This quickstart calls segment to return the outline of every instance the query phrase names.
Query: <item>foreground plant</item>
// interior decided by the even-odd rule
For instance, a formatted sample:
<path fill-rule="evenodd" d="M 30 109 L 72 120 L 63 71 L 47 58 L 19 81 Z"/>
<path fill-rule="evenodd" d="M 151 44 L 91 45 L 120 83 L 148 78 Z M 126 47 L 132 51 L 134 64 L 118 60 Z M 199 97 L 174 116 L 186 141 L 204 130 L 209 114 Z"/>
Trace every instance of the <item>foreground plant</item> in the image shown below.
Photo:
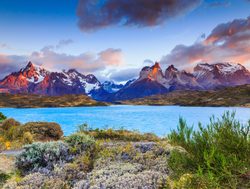
<path fill-rule="evenodd" d="M 54 166 L 58 164 L 64 163 L 69 161 L 73 158 L 72 157 L 69 152 L 69 146 L 63 142 L 59 141 L 60 142 L 49 142 L 43 143 L 39 142 L 28 145 L 24 147 L 24 151 L 17 157 L 16 161 L 16 165 L 19 170 L 26 174 L 26 173 L 40 171 L 44 172 L 45 171 L 49 171 L 53 170 Z"/>
<path fill-rule="evenodd" d="M 192 127 L 188 127 L 185 121 L 181 118 L 177 131 L 173 131 L 168 137 L 169 141 L 174 145 L 178 145 L 184 148 L 186 152 L 182 152 L 176 150 L 172 152 L 169 162 L 169 164 L 173 171 L 172 177 L 178 180 L 185 174 L 192 174 L 190 183 L 196 187 L 200 187 L 205 184 L 206 188 L 218 188 L 222 187 L 231 188 L 236 188 L 240 186 L 250 187 L 250 181 L 246 177 L 244 180 L 244 175 L 249 174 L 250 168 L 250 120 L 247 125 L 241 125 L 240 122 L 235 119 L 235 113 L 226 112 L 222 117 L 223 118 L 216 120 L 213 116 L 210 120 L 210 123 L 204 127 L 200 123 L 197 131 L 193 131 Z"/>
<path fill-rule="evenodd" d="M 1 112 L 0 113 L 0 123 L 6 119 L 8 118 Z"/>

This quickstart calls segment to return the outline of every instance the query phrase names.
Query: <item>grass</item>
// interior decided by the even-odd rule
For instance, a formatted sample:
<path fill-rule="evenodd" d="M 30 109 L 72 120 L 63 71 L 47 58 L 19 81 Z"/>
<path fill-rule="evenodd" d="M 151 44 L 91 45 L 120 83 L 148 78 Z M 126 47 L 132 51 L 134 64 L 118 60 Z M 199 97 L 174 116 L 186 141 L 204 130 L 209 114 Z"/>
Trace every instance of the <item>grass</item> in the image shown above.
<path fill-rule="evenodd" d="M 250 107 L 250 85 L 242 85 L 244 86 L 230 87 L 218 90 L 210 91 L 176 91 L 162 95 L 155 95 L 138 99 L 131 100 L 122 102 L 123 104 L 150 105 L 171 105 L 194 106 L 241 106 Z"/>
<path fill-rule="evenodd" d="M 79 125 L 78 128 L 78 132 L 82 132 L 93 137 L 98 140 L 103 140 L 122 141 L 158 141 L 161 139 L 155 135 L 156 134 L 148 133 L 141 133 L 137 131 L 130 131 L 122 129 L 110 129 L 112 128 L 106 129 L 95 129 L 89 128 L 87 124 L 85 123 L 86 124 Z"/>
<path fill-rule="evenodd" d="M 15 94 L 17 95 L 9 94 L 0 94 L 0 107 L 5 107 L 26 108 L 47 107 L 68 107 L 89 106 L 106 106 L 107 104 L 102 102 L 98 102 L 85 95 L 74 95 L 54 96 L 48 96 L 25 94 Z"/>

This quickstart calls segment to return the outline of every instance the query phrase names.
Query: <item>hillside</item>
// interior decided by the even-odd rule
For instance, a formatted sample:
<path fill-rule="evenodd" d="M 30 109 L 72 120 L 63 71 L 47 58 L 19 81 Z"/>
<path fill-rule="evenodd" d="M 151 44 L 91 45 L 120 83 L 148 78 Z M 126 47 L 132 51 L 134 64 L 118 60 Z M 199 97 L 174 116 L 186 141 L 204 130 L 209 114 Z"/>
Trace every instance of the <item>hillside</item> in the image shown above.
<path fill-rule="evenodd" d="M 193 106 L 241 106 L 250 107 L 250 85 L 242 85 L 244 86 L 230 87 L 218 90 L 202 91 L 175 91 L 167 94 L 159 95 L 155 95 L 148 97 L 135 99 L 128 101 L 124 101 L 120 102 L 123 104 L 146 105 L 170 105 Z"/>
<path fill-rule="evenodd" d="M 20 95 L 4 94 L 0 94 L 0 107 L 5 107 L 26 108 L 47 107 L 67 107 L 88 106 L 103 106 L 108 105 L 105 103 L 96 101 L 87 96 L 83 95 L 74 95 L 54 96 L 47 96 L 24 94 Z"/>

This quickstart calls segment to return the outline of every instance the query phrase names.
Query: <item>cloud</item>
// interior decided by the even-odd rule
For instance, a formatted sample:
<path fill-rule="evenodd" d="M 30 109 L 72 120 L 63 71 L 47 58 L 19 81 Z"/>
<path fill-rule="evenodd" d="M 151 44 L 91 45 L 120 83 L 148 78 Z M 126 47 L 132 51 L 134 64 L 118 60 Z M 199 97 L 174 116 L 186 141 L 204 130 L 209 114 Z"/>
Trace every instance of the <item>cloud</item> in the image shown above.
<path fill-rule="evenodd" d="M 12 72 L 19 70 L 19 69 L 27 64 L 27 60 L 25 56 L 21 56 L 9 55 L 0 54 L 0 71 L 1 69 L 0 75 L 0 79 L 4 78 L 4 77 Z"/>
<path fill-rule="evenodd" d="M 236 19 L 230 22 L 218 25 L 213 30 L 208 36 L 208 37 L 189 46 L 183 45 L 178 45 L 167 55 L 162 58 L 161 63 L 166 64 L 174 64 L 177 66 L 184 68 L 188 68 L 195 64 L 199 62 L 235 62 L 243 64 L 250 64 L 250 17 L 244 19 Z"/>
<path fill-rule="evenodd" d="M 69 45 L 75 42 L 71 39 L 66 39 L 66 40 L 64 39 L 62 40 L 61 40 L 55 45 L 48 45 L 42 48 L 42 51 L 51 50 L 57 50 Z"/>
<path fill-rule="evenodd" d="M 77 11 L 77 15 L 79 18 L 78 24 L 81 30 L 86 31 L 96 30 L 99 29 L 114 25 L 131 26 L 145 27 L 156 26 L 165 23 L 167 20 L 185 13 L 193 9 L 199 5 L 203 0 L 93 0 L 79 0 Z"/>
<path fill-rule="evenodd" d="M 147 66 L 155 64 L 154 63 L 154 61 L 149 59 L 145 59 L 143 62 L 143 65 L 147 65 Z"/>
<path fill-rule="evenodd" d="M 4 43 L 0 43 L 0 48 L 8 48 L 8 45 Z"/>
<path fill-rule="evenodd" d="M 31 61 L 36 62 L 43 65 L 45 67 L 53 70 L 70 69 L 72 68 L 84 73 L 90 73 L 102 70 L 109 66 L 117 66 L 122 64 L 123 60 L 122 53 L 120 49 L 108 49 L 97 54 L 88 52 L 80 54 L 81 55 L 70 55 L 63 53 L 58 53 L 54 51 L 49 48 L 44 48 L 39 52 L 33 52 L 30 58 Z"/>
<path fill-rule="evenodd" d="M 106 50 L 101 52 L 98 54 L 100 59 L 105 63 L 113 66 L 118 66 L 123 64 L 123 57 L 121 49 L 114 49 L 110 48 Z"/>
<path fill-rule="evenodd" d="M 0 68 L 1 72 L 0 74 L 0 78 L 2 78 L 11 72 L 17 71 L 26 65 L 29 60 L 36 64 L 41 65 L 46 68 L 50 70 L 56 71 L 60 71 L 63 69 L 67 70 L 68 69 L 76 69 L 80 72 L 87 74 L 88 73 L 93 73 L 104 70 L 110 67 L 116 67 L 123 64 L 123 60 L 122 51 L 119 49 L 108 49 L 103 51 L 96 54 L 87 52 L 79 55 L 71 55 L 63 53 L 58 53 L 54 51 L 49 47 L 46 47 L 41 50 L 34 52 L 30 55 L 26 56 L 18 56 L 4 55 L 0 55 Z"/>
<path fill-rule="evenodd" d="M 62 48 L 73 43 L 74 41 L 72 39 L 68 39 L 66 40 L 60 40 L 56 46 L 54 46 L 58 49 Z"/>
<path fill-rule="evenodd" d="M 229 7 L 231 4 L 229 0 L 221 0 L 219 1 L 214 1 L 207 3 L 207 6 L 212 8 L 223 7 Z"/>
<path fill-rule="evenodd" d="M 140 68 L 127 68 L 129 69 L 117 70 L 113 70 L 110 72 L 109 79 L 118 82 L 128 81 L 128 80 L 136 78 L 139 76 Z"/>

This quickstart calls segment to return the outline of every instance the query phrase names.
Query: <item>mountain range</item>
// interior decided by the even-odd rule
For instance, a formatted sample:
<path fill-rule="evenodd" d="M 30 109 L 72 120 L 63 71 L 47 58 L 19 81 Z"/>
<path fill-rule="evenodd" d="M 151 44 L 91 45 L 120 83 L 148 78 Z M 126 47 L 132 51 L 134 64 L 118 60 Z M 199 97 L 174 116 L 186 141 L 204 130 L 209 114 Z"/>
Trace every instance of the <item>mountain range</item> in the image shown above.
<path fill-rule="evenodd" d="M 0 93 L 6 93 L 19 94 L 19 93 L 44 95 L 53 96 L 58 96 L 70 94 L 82 94 L 90 96 L 95 100 L 104 101 L 118 101 L 144 97 L 157 94 L 163 94 L 177 90 L 208 90 L 241 85 L 250 84 L 250 72 L 245 67 L 240 64 L 224 63 L 209 64 L 207 63 L 201 63 L 194 67 L 193 73 L 189 73 L 185 71 L 180 71 L 171 64 L 164 72 L 161 68 L 159 63 L 156 63 L 152 66 L 146 66 L 141 70 L 137 79 L 130 80 L 124 85 L 120 84 L 116 84 L 112 81 L 106 81 L 102 83 L 92 74 L 84 75 L 73 68 L 67 71 L 56 72 L 50 71 L 42 67 L 29 62 L 26 67 L 16 72 L 10 74 L 0 81 Z"/>

